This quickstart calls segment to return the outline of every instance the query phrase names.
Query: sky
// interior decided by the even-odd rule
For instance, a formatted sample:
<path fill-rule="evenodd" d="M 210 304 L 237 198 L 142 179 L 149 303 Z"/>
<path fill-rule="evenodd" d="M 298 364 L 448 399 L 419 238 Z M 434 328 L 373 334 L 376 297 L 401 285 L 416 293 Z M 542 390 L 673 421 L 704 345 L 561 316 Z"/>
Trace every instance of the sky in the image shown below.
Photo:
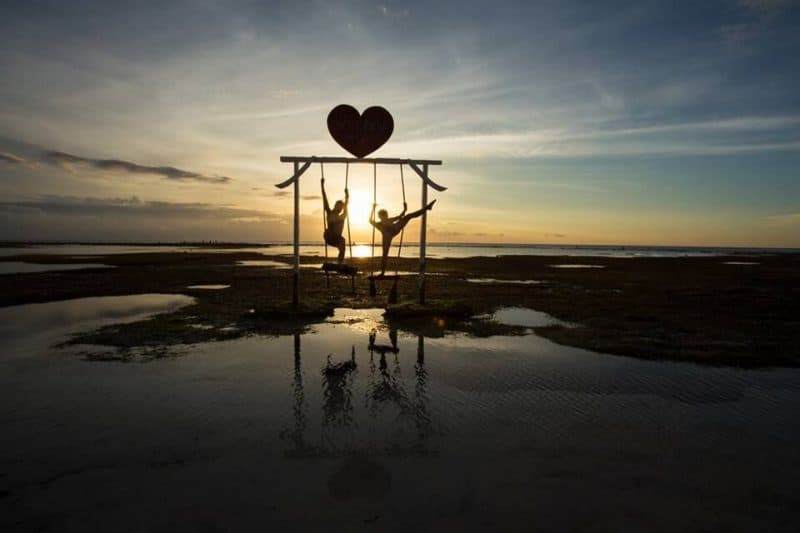
<path fill-rule="evenodd" d="M 440 159 L 430 176 L 449 190 L 430 194 L 438 200 L 428 220 L 428 241 L 459 242 L 800 247 L 800 6 L 793 0 L 615 1 L 382 1 L 338 0 L 149 2 L 5 0 L 0 37 L 0 240 L 160 241 L 209 240 L 270 242 L 292 239 L 292 195 L 273 186 L 291 175 L 291 165 L 279 162 L 280 155 L 346 156 L 326 131 L 326 114 L 338 104 L 385 107 L 394 115 L 395 133 L 373 156 Z M 350 167 L 351 225 L 354 242 L 369 241 L 368 213 L 373 199 L 392 214 L 403 208 L 399 166 L 379 166 L 375 192 L 369 165 Z M 301 239 L 321 241 L 320 167 L 315 164 L 301 179 Z M 345 167 L 331 164 L 324 168 L 330 199 L 343 197 Z M 420 180 L 407 168 L 403 171 L 410 210 L 421 206 Z M 413 222 L 405 241 L 418 241 L 419 227 Z"/>

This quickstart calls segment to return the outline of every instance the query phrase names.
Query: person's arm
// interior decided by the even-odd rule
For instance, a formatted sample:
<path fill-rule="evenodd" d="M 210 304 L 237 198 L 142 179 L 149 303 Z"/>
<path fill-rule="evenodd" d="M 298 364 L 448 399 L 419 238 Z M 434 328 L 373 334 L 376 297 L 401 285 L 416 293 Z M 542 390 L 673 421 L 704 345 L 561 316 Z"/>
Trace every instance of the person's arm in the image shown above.
<path fill-rule="evenodd" d="M 374 218 L 375 214 L 375 211 L 377 204 L 373 203 L 371 213 L 369 219 L 369 223 L 376 228 L 380 228 L 379 227 Z"/>
<path fill-rule="evenodd" d="M 324 184 L 324 178 L 321 178 L 321 188 L 323 200 L 323 204 L 324 208 L 326 214 L 331 212 L 329 211 L 331 211 L 326 194 Z"/>
<path fill-rule="evenodd" d="M 343 214 L 342 212 L 343 218 L 347 216 L 348 215 L 349 199 L 349 191 L 346 187 L 345 190 L 345 196 Z"/>
<path fill-rule="evenodd" d="M 399 215 L 395 216 L 390 219 L 392 222 L 396 222 L 403 218 L 405 215 L 407 211 L 407 203 L 404 202 L 404 206 L 403 210 Z"/>

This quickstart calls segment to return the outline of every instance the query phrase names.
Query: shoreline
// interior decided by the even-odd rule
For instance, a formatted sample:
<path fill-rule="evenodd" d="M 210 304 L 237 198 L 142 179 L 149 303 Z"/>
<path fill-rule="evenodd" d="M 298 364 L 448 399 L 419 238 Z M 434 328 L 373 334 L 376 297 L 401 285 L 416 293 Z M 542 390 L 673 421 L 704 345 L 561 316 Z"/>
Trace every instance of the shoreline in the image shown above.
<path fill-rule="evenodd" d="M 514 256 L 447 259 L 429 258 L 426 290 L 430 304 L 421 317 L 416 311 L 390 319 L 402 328 L 439 336 L 449 331 L 462 331 L 472 335 L 519 334 L 518 330 L 493 326 L 473 317 L 504 307 L 527 307 L 579 326 L 534 328 L 536 333 L 558 343 L 605 353 L 649 359 L 676 360 L 747 367 L 800 365 L 800 254 L 767 254 L 754 257 L 755 265 L 741 264 L 741 256 L 616 258 L 592 256 Z M 325 276 L 312 269 L 301 270 L 301 299 L 309 312 L 306 316 L 286 313 L 286 303 L 291 297 L 291 270 L 237 265 L 238 260 L 270 260 L 290 264 L 287 257 L 245 251 L 228 253 L 163 252 L 98 255 L 92 260 L 116 267 L 89 271 L 76 270 L 0 275 L 0 307 L 84 297 L 150 293 L 181 293 L 197 298 L 197 304 L 139 322 L 77 335 L 74 342 L 95 342 L 125 349 L 219 340 L 254 334 L 275 334 L 298 331 L 320 320 L 334 307 L 385 307 L 389 283 L 380 285 L 377 299 L 368 296 L 369 258 L 352 260 L 363 271 L 356 279 L 356 295 L 350 294 L 350 278 L 331 276 L 331 289 L 325 288 Z M 28 254 L 2 257 L 2 261 L 33 261 L 52 264 L 81 263 L 66 256 Z M 398 282 L 401 302 L 415 302 L 417 276 L 402 276 Z M 417 259 L 391 259 L 391 270 L 416 271 Z M 187 286 L 218 283 L 232 285 L 224 290 L 194 290 Z M 187 316 L 215 326 L 207 331 L 190 327 Z M 302 256 L 301 265 L 319 264 L 319 256 Z M 602 268 L 555 268 L 563 265 L 586 264 Z M 492 279 L 489 283 L 469 282 L 476 278 Z"/>

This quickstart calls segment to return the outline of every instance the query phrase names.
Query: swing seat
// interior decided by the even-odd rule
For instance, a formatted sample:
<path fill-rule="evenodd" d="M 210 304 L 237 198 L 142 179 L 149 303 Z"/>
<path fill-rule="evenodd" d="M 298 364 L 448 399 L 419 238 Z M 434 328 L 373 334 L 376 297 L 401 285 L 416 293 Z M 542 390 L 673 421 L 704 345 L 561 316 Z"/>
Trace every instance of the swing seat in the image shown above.
<path fill-rule="evenodd" d="M 321 269 L 326 272 L 330 273 L 331 272 L 353 276 L 357 275 L 358 271 L 358 268 L 352 265 L 329 262 L 322 263 Z"/>
<path fill-rule="evenodd" d="M 399 348 L 391 345 L 381 344 L 368 344 L 368 350 L 376 352 L 383 354 L 387 353 L 391 353 L 396 354 L 400 352 Z"/>

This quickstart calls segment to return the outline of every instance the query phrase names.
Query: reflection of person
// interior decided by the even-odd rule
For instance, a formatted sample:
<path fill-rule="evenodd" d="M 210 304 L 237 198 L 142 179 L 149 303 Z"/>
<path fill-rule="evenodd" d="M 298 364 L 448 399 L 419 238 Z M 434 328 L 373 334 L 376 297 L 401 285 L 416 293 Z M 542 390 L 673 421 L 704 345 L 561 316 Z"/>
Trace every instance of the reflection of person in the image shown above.
<path fill-rule="evenodd" d="M 349 200 L 349 191 L 345 187 L 345 201 L 337 200 L 333 209 L 330 208 L 324 186 L 324 178 L 321 178 L 321 185 L 323 202 L 327 224 L 324 234 L 325 243 L 338 249 L 338 255 L 337 262 L 342 263 L 344 258 L 346 247 L 346 242 L 342 234 L 347 216 L 347 211 Z"/>
<path fill-rule="evenodd" d="M 374 220 L 376 204 L 373 205 L 369 223 L 382 233 L 382 246 L 381 275 L 385 274 L 386 264 L 392 240 L 408 223 L 412 219 L 420 216 L 427 210 L 431 210 L 437 200 L 433 200 L 422 209 L 406 214 L 407 204 L 404 203 L 403 211 L 399 215 L 392 217 L 388 217 L 388 212 L 384 209 L 378 210 L 378 215 L 379 221 Z"/>

